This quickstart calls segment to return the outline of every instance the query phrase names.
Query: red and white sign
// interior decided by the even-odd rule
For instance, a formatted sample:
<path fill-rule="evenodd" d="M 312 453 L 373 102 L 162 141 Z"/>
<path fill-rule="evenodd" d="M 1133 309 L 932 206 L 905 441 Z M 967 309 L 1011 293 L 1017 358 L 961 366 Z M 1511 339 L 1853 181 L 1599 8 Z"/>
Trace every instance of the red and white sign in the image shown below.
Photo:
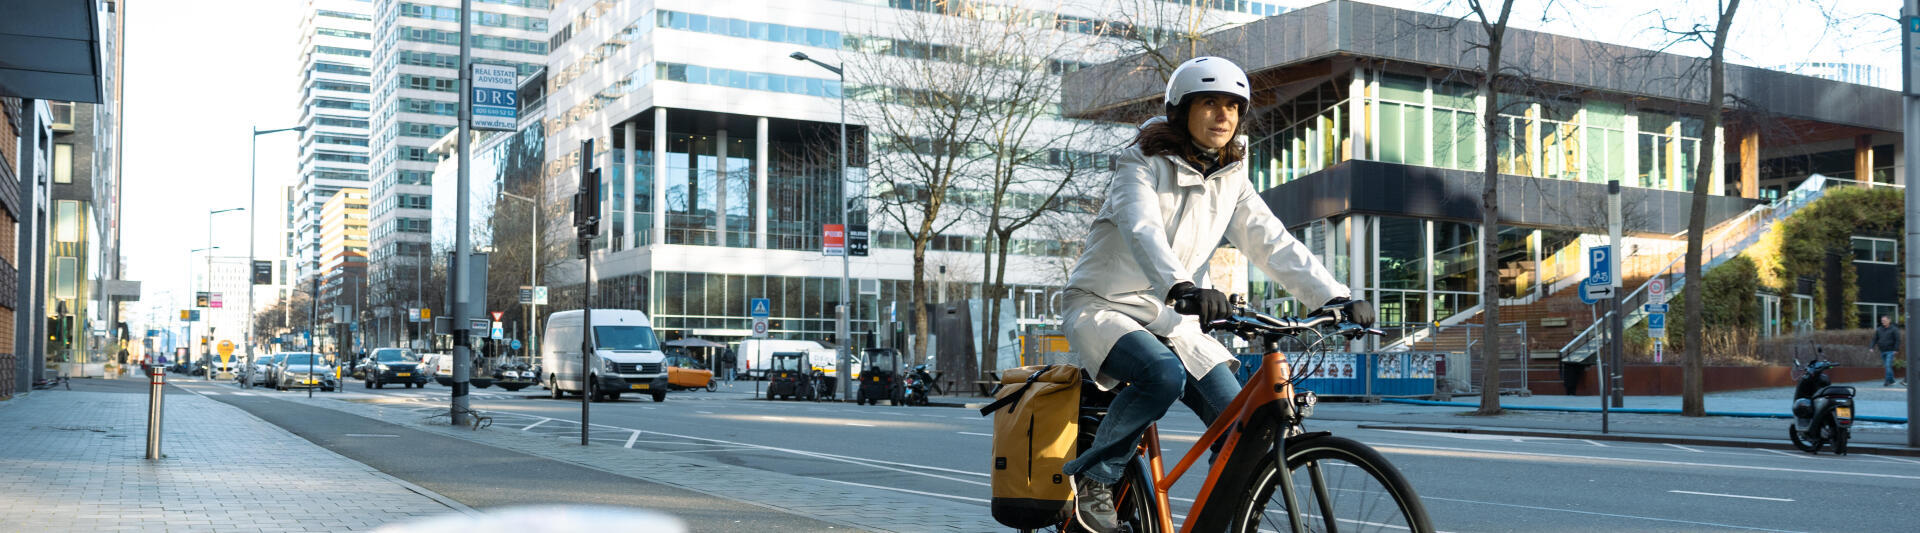
<path fill-rule="evenodd" d="M 504 311 L 491 311 L 490 313 L 494 321 L 498 322 L 503 320 Z"/>
<path fill-rule="evenodd" d="M 1666 284 L 1663 278 L 1657 277 L 1649 281 L 1648 286 L 1649 303 L 1656 304 L 1662 304 L 1666 302 L 1665 292 L 1666 288 Z"/>
<path fill-rule="evenodd" d="M 845 254 L 845 246 L 846 236 L 843 225 L 837 224 L 827 224 L 823 226 L 823 254 L 827 256 L 840 256 Z"/>
<path fill-rule="evenodd" d="M 209 307 L 218 309 L 223 307 L 222 293 L 210 293 L 209 300 Z"/>

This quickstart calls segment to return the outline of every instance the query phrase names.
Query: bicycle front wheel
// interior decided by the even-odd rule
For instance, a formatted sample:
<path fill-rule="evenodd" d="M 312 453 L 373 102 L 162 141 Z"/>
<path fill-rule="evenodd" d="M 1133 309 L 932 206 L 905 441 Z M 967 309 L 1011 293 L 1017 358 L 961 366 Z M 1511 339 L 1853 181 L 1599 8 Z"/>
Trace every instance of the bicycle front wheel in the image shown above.
<path fill-rule="evenodd" d="M 1315 532 L 1411 531 L 1415 533 L 1434 531 L 1416 492 L 1400 473 L 1376 451 L 1356 441 L 1328 435 L 1309 438 L 1288 447 L 1286 461 L 1304 530 Z M 1269 531 L 1290 531 L 1291 518 L 1284 493 L 1280 488 L 1284 478 L 1270 457 L 1260 463 L 1246 500 L 1248 504 L 1232 531 L 1244 532 Z"/>

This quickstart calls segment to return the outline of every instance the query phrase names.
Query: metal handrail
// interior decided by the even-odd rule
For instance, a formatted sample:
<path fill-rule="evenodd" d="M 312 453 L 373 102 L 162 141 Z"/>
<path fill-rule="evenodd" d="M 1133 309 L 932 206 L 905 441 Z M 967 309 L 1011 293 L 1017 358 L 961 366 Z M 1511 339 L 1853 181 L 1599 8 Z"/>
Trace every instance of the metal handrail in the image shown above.
<path fill-rule="evenodd" d="M 1703 243 L 1702 254 L 1706 261 L 1703 267 L 1710 267 L 1714 259 L 1734 247 L 1726 245 L 1730 233 L 1749 219 L 1766 210 L 1770 222 L 1779 217 L 1788 215 L 1823 195 L 1829 178 L 1815 173 L 1785 196 L 1770 203 L 1751 208 L 1740 216 L 1710 228 L 1708 233 L 1717 233 L 1719 238 L 1712 244 Z M 1670 276 L 1676 266 L 1686 259 L 1684 248 L 1663 268 L 1621 299 L 1623 309 L 1633 310 L 1622 318 L 1637 323 L 1637 319 L 1644 315 L 1636 301 L 1646 299 L 1652 280 Z M 1597 320 L 1586 328 L 1558 352 L 1562 358 L 1598 337 L 1591 335 L 1607 320 Z M 1739 234 L 1732 244 L 1739 244 L 1764 232 L 1764 224 L 1755 224 L 1747 227 L 1751 230 Z M 1680 289 L 1686 280 L 1680 279 L 1669 285 L 1669 289 Z M 1684 237 L 1688 232 L 1684 231 L 1671 236 L 1676 240 Z M 1611 318 L 1613 311 L 1609 311 L 1606 316 Z"/>

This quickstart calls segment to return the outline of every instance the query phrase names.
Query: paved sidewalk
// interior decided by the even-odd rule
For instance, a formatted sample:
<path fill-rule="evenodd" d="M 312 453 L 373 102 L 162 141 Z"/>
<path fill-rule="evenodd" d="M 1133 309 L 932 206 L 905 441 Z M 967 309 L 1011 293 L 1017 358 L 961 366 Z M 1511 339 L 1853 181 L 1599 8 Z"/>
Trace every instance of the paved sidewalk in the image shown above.
<path fill-rule="evenodd" d="M 233 407 L 194 394 L 170 393 L 166 397 L 162 461 L 144 460 L 148 395 L 108 389 L 145 388 L 144 380 L 87 380 L 86 389 L 41 391 L 0 404 L 0 532 L 79 531 L 243 531 L 250 532 L 370 530 L 387 523 L 463 510 L 436 501 L 425 491 L 333 453 Z"/>

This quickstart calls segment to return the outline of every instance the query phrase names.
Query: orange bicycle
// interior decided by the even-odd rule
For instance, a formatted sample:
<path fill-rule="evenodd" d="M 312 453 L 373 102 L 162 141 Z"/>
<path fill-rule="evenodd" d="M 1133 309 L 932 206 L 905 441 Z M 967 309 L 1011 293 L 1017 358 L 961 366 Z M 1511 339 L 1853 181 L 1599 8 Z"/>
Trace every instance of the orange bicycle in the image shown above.
<path fill-rule="evenodd" d="M 1416 491 L 1382 455 L 1366 445 L 1325 432 L 1307 432 L 1302 425 L 1318 400 L 1311 391 L 1294 391 L 1300 377 L 1312 374 L 1332 342 L 1383 333 L 1344 321 L 1344 309 L 1331 306 L 1308 318 L 1275 318 L 1244 307 L 1236 298 L 1233 316 L 1209 325 L 1211 331 L 1230 331 L 1262 348 L 1263 362 L 1236 397 L 1170 471 L 1164 471 L 1157 426 L 1150 424 L 1113 495 L 1123 531 L 1131 533 L 1169 533 L 1175 531 L 1168 489 L 1217 444 L 1218 460 L 1212 461 L 1203 486 L 1184 518 L 1180 532 L 1258 531 L 1327 532 L 1389 530 L 1422 533 L 1434 531 Z M 1083 380 L 1080 450 L 1087 449 L 1113 395 Z M 1298 375 L 1279 346 L 1289 341 L 1305 346 Z M 1059 531 L 1079 531 L 1083 529 L 1069 520 Z"/>

